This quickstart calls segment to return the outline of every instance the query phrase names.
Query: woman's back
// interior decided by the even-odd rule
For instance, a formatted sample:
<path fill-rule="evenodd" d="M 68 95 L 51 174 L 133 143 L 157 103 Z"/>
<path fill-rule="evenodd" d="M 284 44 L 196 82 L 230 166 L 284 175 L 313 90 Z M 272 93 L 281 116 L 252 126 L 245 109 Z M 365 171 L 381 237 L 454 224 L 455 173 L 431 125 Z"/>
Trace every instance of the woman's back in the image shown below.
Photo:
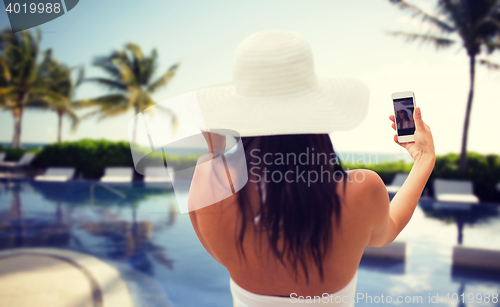
<path fill-rule="evenodd" d="M 343 179 L 334 187 L 341 202 L 341 211 L 340 224 L 332 229 L 332 242 L 324 258 L 323 266 L 324 274 L 324 282 L 321 281 L 314 259 L 310 256 L 305 259 L 309 277 L 309 283 L 306 282 L 303 272 L 299 270 L 298 279 L 294 279 L 292 264 L 284 258 L 285 267 L 273 253 L 259 219 L 253 219 L 258 216 L 259 204 L 259 197 L 256 183 L 248 183 L 250 191 L 255 191 L 251 196 L 250 202 L 253 214 L 246 218 L 247 225 L 243 242 L 246 260 L 239 254 L 237 245 L 241 223 L 237 195 L 228 198 L 221 202 L 191 213 L 191 217 L 199 238 L 214 258 L 227 268 L 233 280 L 241 287 L 251 292 L 263 295 L 280 296 L 290 297 L 293 292 L 298 296 L 320 296 L 325 293 L 332 293 L 341 289 L 351 281 L 355 274 L 365 246 L 369 243 L 374 209 L 367 201 L 367 196 L 370 192 L 368 186 L 377 184 L 377 175 L 370 171 L 362 170 L 348 172 L 349 177 Z M 331 215 L 332 224 L 336 226 L 336 217 Z M 278 242 L 278 246 L 283 246 L 283 236 Z M 343 184 L 346 180 L 346 189 L 343 191 Z M 310 204 L 312 211 L 315 204 Z"/>

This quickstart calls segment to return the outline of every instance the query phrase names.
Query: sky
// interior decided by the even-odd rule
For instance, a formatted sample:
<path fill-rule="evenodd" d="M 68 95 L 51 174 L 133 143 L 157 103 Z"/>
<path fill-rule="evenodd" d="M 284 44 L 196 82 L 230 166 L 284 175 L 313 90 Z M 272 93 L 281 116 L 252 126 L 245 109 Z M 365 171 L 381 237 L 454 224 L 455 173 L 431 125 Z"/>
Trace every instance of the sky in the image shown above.
<path fill-rule="evenodd" d="M 388 116 L 393 113 L 391 97 L 392 92 L 411 91 L 415 93 L 417 106 L 421 106 L 423 119 L 431 127 L 437 155 L 460 151 L 464 117 L 469 86 L 468 58 L 457 36 L 450 36 L 458 42 L 449 49 L 437 51 L 432 45 L 406 42 L 403 38 L 388 35 L 386 31 L 401 31 L 424 33 L 432 28 L 391 4 L 388 0 L 316 1 L 295 0 L 241 1 L 96 0 L 82 0 L 73 10 L 58 18 L 42 25 L 42 50 L 52 48 L 55 59 L 70 66 L 84 65 L 87 77 L 104 76 L 100 69 L 92 66 L 93 57 L 105 55 L 122 48 L 129 42 L 137 43 L 148 56 L 154 47 L 159 53 L 159 66 L 157 77 L 175 62 L 181 61 L 178 73 L 167 87 L 152 96 L 158 102 L 203 87 L 232 81 L 232 62 L 235 49 L 241 40 L 257 31 L 271 29 L 291 30 L 301 33 L 311 45 L 317 75 L 324 77 L 345 76 L 359 78 L 370 87 L 370 101 L 368 113 L 364 121 L 354 130 L 330 134 L 336 151 L 401 153 L 406 151 L 394 143 L 392 130 Z M 469 131 L 468 150 L 483 153 L 500 153 L 499 128 L 496 124 L 500 110 L 500 71 L 491 71 L 479 65 L 476 70 L 476 86 Z M 64 122 L 63 140 L 77 140 L 83 138 L 128 140 L 127 122 L 134 116 L 132 111 L 120 116 L 99 121 L 94 118 L 83 120 L 76 132 L 71 132 L 69 120 Z M 50 143 L 57 140 L 57 116 L 50 111 L 26 110 L 23 122 L 22 142 Z M 13 134 L 13 119 L 10 113 L 0 110 L 0 142 L 10 142 Z M 108 93 L 105 89 L 94 84 L 85 84 L 77 89 L 75 99 L 91 98 Z M 415 0 L 410 1 L 429 12 L 433 11 L 436 0 Z M 0 28 L 10 27 L 6 12 L 0 9 Z M 483 58 L 500 63 L 500 52 Z M 78 113 L 84 115 L 87 109 Z"/>

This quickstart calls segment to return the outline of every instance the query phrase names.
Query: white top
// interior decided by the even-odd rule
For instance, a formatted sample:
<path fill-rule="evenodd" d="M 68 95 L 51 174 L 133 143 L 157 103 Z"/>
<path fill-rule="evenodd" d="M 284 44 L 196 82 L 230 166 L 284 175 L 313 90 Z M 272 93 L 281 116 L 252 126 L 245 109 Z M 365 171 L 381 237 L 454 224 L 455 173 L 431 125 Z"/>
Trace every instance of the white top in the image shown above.
<path fill-rule="evenodd" d="M 293 293 L 288 297 L 272 296 L 255 294 L 242 288 L 238 285 L 230 278 L 230 287 L 233 298 L 233 307 L 279 307 L 303 305 L 325 305 L 341 307 L 350 307 L 354 306 L 356 283 L 357 285 L 357 271 L 351 280 L 343 289 L 331 294 L 325 293 L 321 296 L 309 296 L 301 297 Z"/>

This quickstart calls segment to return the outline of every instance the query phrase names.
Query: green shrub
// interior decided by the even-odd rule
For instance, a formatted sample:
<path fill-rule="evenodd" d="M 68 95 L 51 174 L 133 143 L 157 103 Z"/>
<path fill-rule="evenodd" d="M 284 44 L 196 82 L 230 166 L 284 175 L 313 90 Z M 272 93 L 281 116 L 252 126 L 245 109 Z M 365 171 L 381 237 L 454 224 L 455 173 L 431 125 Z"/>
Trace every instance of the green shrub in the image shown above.
<path fill-rule="evenodd" d="M 129 143 L 125 141 L 116 141 L 84 139 L 78 141 L 57 143 L 45 146 L 38 154 L 32 166 L 42 168 L 62 166 L 75 167 L 77 172 L 86 178 L 93 179 L 99 178 L 103 175 L 105 167 L 112 166 L 125 166 L 134 167 Z M 196 162 L 197 156 L 169 156 L 167 161 L 172 161 L 176 163 L 176 167 L 193 166 Z M 149 155 L 144 159 L 154 158 L 157 153 L 153 152 Z"/>
<path fill-rule="evenodd" d="M 489 155 L 484 155 L 470 151 L 467 155 L 467 171 L 461 171 L 459 164 L 459 155 L 452 153 L 437 157 L 433 173 L 431 175 L 431 181 L 436 178 L 454 179 L 463 180 L 469 180 L 473 182 L 475 194 L 483 201 L 500 201 L 500 194 L 496 189 L 496 184 L 500 182 L 500 156 L 491 154 Z"/>
<path fill-rule="evenodd" d="M 6 147 L 0 145 L 0 152 L 5 152 L 6 154 L 5 160 L 8 161 L 15 161 L 19 160 L 22 155 L 26 152 L 33 152 L 37 154 L 42 150 L 38 148 L 26 149 L 20 148 L 22 149 Z"/>
<path fill-rule="evenodd" d="M 132 158 L 130 152 L 130 148 L 128 142 L 115 142 L 104 140 L 83 139 L 75 142 L 67 142 L 57 143 L 45 146 L 37 156 L 32 165 L 43 168 L 54 166 L 62 166 L 75 167 L 77 172 L 82 174 L 86 178 L 99 178 L 103 173 L 105 166 L 133 166 Z"/>
<path fill-rule="evenodd" d="M 474 188 L 474 193 L 479 197 L 481 201 L 487 201 L 500 202 L 500 192 L 496 191 L 496 186 L 500 181 L 500 155 L 491 154 L 485 155 L 473 152 L 469 152 L 467 156 L 467 171 L 461 171 L 459 164 L 459 154 L 452 153 L 437 156 L 435 166 L 426 186 L 433 195 L 433 189 L 432 184 L 434 179 L 437 178 L 463 180 L 469 180 L 473 182 Z M 401 172 L 407 173 L 411 170 L 413 163 L 397 162 L 386 162 L 378 164 L 343 164 L 344 168 L 354 169 L 359 168 L 371 169 L 379 174 L 385 184 L 390 184 L 396 173 Z"/>

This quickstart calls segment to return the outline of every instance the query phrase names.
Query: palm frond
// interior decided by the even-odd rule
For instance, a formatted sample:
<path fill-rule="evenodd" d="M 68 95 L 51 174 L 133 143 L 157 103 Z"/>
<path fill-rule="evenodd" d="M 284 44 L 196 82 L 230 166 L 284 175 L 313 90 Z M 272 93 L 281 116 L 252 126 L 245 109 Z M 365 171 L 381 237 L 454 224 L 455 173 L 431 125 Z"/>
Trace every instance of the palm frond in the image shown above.
<path fill-rule="evenodd" d="M 125 47 L 132 53 L 134 57 L 140 61 L 144 60 L 144 56 L 141 49 L 137 44 L 133 43 L 127 43 Z"/>
<path fill-rule="evenodd" d="M 125 64 L 127 66 L 131 68 L 133 67 L 133 64 L 126 52 L 125 50 L 121 50 L 117 51 L 114 51 L 110 56 L 111 62 L 116 63 L 114 62 L 118 61 Z"/>
<path fill-rule="evenodd" d="M 13 104 L 8 104 L 4 106 L 2 106 L 3 109 L 7 111 L 11 111 L 12 113 L 17 112 L 18 112 L 19 108 L 20 107 L 16 104 L 12 103 Z"/>
<path fill-rule="evenodd" d="M 444 32 L 450 33 L 455 31 L 456 29 L 454 26 L 440 19 L 436 16 L 431 15 L 418 7 L 412 4 L 411 4 L 404 0 L 388 0 L 402 10 L 406 10 L 412 12 L 414 17 L 421 17 L 422 21 L 431 23 L 437 27 Z"/>
<path fill-rule="evenodd" d="M 95 105 L 106 106 L 113 106 L 111 105 L 126 103 L 128 99 L 125 95 L 121 94 L 109 94 L 111 95 L 106 95 L 96 98 L 90 100 L 94 101 Z"/>
<path fill-rule="evenodd" d="M 78 72 L 76 83 L 75 81 L 74 86 L 75 88 L 80 86 L 85 80 L 85 67 L 82 65 L 78 65 L 69 69 L 70 71 L 77 70 L 78 70 L 77 74 Z"/>
<path fill-rule="evenodd" d="M 94 116 L 100 113 L 100 110 L 96 110 L 92 111 L 80 117 L 81 120 L 83 120 Z"/>
<path fill-rule="evenodd" d="M 119 115 L 120 112 L 124 113 L 130 110 L 130 106 L 127 101 L 119 98 L 108 97 L 107 99 L 102 99 L 98 100 L 96 105 L 94 105 L 98 108 L 93 111 L 82 116 L 82 119 L 85 119 L 91 116 L 98 115 L 100 116 L 96 120 L 100 121 L 105 118 L 114 116 Z"/>
<path fill-rule="evenodd" d="M 496 50 L 500 50 L 500 38 L 496 39 L 485 39 L 484 41 L 484 45 L 486 48 L 488 53 L 492 54 L 491 53 Z M 500 34 L 500 29 L 499 32 Z"/>
<path fill-rule="evenodd" d="M 113 77 L 113 79 L 120 80 L 124 83 L 133 85 L 137 84 L 137 82 L 134 73 L 133 64 L 128 57 L 125 51 L 121 50 L 117 51 L 113 51 L 110 56 L 100 56 L 95 58 L 93 65 L 99 67 L 103 68 L 107 73 Z"/>
<path fill-rule="evenodd" d="M 164 75 L 148 86 L 146 91 L 149 93 L 154 93 L 160 88 L 166 86 L 175 75 L 176 72 L 180 64 L 181 63 L 177 63 L 173 65 L 164 73 Z"/>
<path fill-rule="evenodd" d="M 67 109 L 65 113 L 65 114 L 71 121 L 71 130 L 72 132 L 76 131 L 77 128 L 80 122 L 80 118 L 78 116 L 73 110 L 69 109 Z"/>
<path fill-rule="evenodd" d="M 68 97 L 55 91 L 49 89 L 43 88 L 34 88 L 31 90 L 31 94 L 42 99 L 44 99 L 55 104 L 58 103 L 63 103 L 67 101 Z"/>
<path fill-rule="evenodd" d="M 93 62 L 93 66 L 99 67 L 103 69 L 106 73 L 115 78 L 119 79 L 120 77 L 120 70 L 112 61 L 113 57 L 107 56 L 99 56 L 94 58 Z"/>
<path fill-rule="evenodd" d="M 137 77 L 134 72 L 133 67 L 128 64 L 128 60 L 127 62 L 122 61 L 116 58 L 114 62 L 117 67 L 119 67 L 120 73 L 120 78 L 124 83 L 128 85 L 139 86 L 139 83 Z"/>
<path fill-rule="evenodd" d="M 153 49 L 150 56 L 145 60 L 144 66 L 144 74 L 142 82 L 142 84 L 149 84 L 157 68 L 157 62 L 158 54 L 156 49 Z"/>
<path fill-rule="evenodd" d="M 5 60 L 6 59 L 0 59 L 0 63 L 1 75 L 4 81 L 8 83 L 11 81 L 12 77 L 11 71 L 10 70 Z"/>
<path fill-rule="evenodd" d="M 9 46 L 14 45 L 16 40 L 15 35 L 12 31 L 7 28 L 6 28 L 1 32 L 0 33 L 0 53 L 3 53 L 5 48 Z"/>
<path fill-rule="evenodd" d="M 3 96 L 7 96 L 16 95 L 18 91 L 18 88 L 15 86 L 8 86 L 6 87 L 0 87 L 0 97 Z"/>
<path fill-rule="evenodd" d="M 127 43 L 126 48 L 131 52 L 132 56 L 132 68 L 138 84 L 141 84 L 143 79 L 144 65 L 144 56 L 140 47 L 136 44 L 132 43 Z"/>
<path fill-rule="evenodd" d="M 425 34 L 414 33 L 410 33 L 398 31 L 386 31 L 389 35 L 405 37 L 407 42 L 412 42 L 418 40 L 422 41 L 422 43 L 431 43 L 435 45 L 436 49 L 446 48 L 449 47 L 455 43 L 455 41 L 447 38 L 441 37 Z"/>
<path fill-rule="evenodd" d="M 73 109 L 74 108 L 78 109 L 81 108 L 92 107 L 97 105 L 93 99 L 84 99 L 80 100 L 77 100 L 72 102 Z"/>
<path fill-rule="evenodd" d="M 1 55 L 3 59 L 7 62 L 12 62 L 12 60 L 11 59 L 15 57 L 18 54 L 20 54 L 20 49 L 18 46 L 11 44 L 3 47 L 3 48 L 1 51 Z"/>
<path fill-rule="evenodd" d="M 71 107 L 75 109 L 86 108 L 90 107 L 96 109 L 88 113 L 81 117 L 82 120 L 98 114 L 105 114 L 110 110 L 117 106 L 127 105 L 127 97 L 122 94 L 112 94 L 92 99 L 86 99 L 72 102 Z"/>
<path fill-rule="evenodd" d="M 460 35 L 464 37 L 474 35 L 477 27 L 478 22 L 481 22 L 486 17 L 496 10 L 498 10 L 500 3 L 496 0 L 480 0 L 482 1 L 474 0 L 463 1 L 449 0 L 438 0 L 438 9 L 440 13 L 446 16 L 460 29 Z M 494 6 L 498 6 L 495 10 Z"/>
<path fill-rule="evenodd" d="M 39 27 L 35 28 L 35 35 L 33 35 L 31 31 L 23 31 L 21 34 L 21 41 L 22 39 L 24 49 L 29 56 L 36 61 L 38 53 L 39 53 L 39 47 L 41 39 L 41 31 Z"/>
<path fill-rule="evenodd" d="M 27 105 L 29 105 L 30 108 L 39 109 L 49 109 L 54 105 L 52 101 L 48 101 L 47 99 L 43 99 L 39 97 L 35 97 L 28 100 Z"/>
<path fill-rule="evenodd" d="M 116 105 L 106 110 L 106 112 L 102 113 L 100 114 L 102 114 L 98 119 L 98 121 L 101 121 L 103 119 L 120 115 L 129 111 L 131 107 L 127 104 L 123 104 L 121 105 Z"/>
<path fill-rule="evenodd" d="M 142 93 L 142 91 L 138 88 L 131 87 L 130 89 L 129 87 L 129 95 L 128 99 L 126 103 L 129 107 L 129 108 L 134 107 L 138 110 L 138 112 L 142 111 L 144 108 L 144 101 Z"/>
<path fill-rule="evenodd" d="M 486 66 L 486 68 L 493 70 L 500 70 L 500 64 L 494 63 L 490 61 L 485 59 L 482 59 L 478 62 L 481 64 L 485 66 Z"/>
<path fill-rule="evenodd" d="M 127 89 L 127 85 L 122 82 L 123 81 L 103 78 L 88 78 L 83 80 L 86 82 L 94 82 L 104 86 L 111 90 L 117 90 L 115 89 L 121 90 L 125 90 Z"/>
<path fill-rule="evenodd" d="M 43 52 L 42 59 L 41 63 L 39 64 L 39 68 L 44 71 L 50 72 L 55 69 L 54 64 L 54 60 L 52 56 L 52 49 L 50 48 Z"/>
<path fill-rule="evenodd" d="M 35 50 L 33 50 L 32 45 L 32 41 L 31 32 L 29 31 L 25 31 L 21 32 L 21 40 L 20 38 L 22 48 L 26 55 L 28 55 L 32 58 L 35 54 Z"/>
<path fill-rule="evenodd" d="M 37 46 L 39 45 L 41 41 L 42 35 L 41 29 L 37 26 L 35 29 L 36 34 L 35 35 L 35 42 Z"/>

